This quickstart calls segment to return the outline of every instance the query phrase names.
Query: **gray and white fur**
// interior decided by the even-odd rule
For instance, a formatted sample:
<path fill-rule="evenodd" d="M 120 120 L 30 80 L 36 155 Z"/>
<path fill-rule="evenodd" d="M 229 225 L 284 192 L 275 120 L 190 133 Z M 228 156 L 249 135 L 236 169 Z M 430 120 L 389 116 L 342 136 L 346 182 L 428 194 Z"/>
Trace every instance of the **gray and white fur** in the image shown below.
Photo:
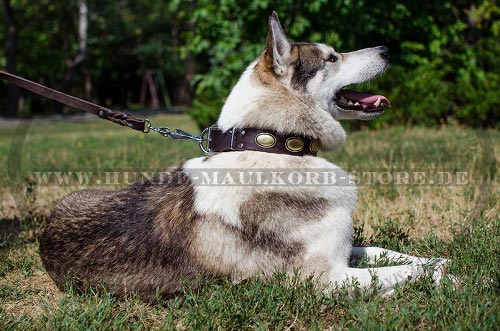
<path fill-rule="evenodd" d="M 69 280 L 82 290 L 90 286 L 107 289 L 120 296 L 136 293 L 145 301 L 152 302 L 159 296 L 173 295 L 181 289 L 184 282 L 227 276 L 235 282 L 252 277 L 270 278 L 276 270 L 291 273 L 297 268 L 304 277 L 316 274 L 328 290 L 356 278 L 361 287 L 369 287 L 377 276 L 383 293 L 390 293 L 397 285 L 425 274 L 424 266 L 429 260 L 373 247 L 369 248 L 352 247 L 352 217 L 356 203 L 356 187 L 352 185 L 342 186 L 209 186 L 195 185 L 193 171 L 220 169 L 329 169 L 348 176 L 342 169 L 320 157 L 306 156 L 302 157 L 253 151 L 221 153 L 189 160 L 154 179 L 116 190 L 92 189 L 74 192 L 62 198 L 53 209 L 40 242 L 40 252 L 45 268 L 62 291 Z M 324 44 L 291 42 L 284 34 L 277 16 L 274 12 L 270 17 L 266 49 L 247 68 L 227 99 L 217 123 L 222 129 L 251 127 L 309 136 L 321 140 L 323 150 L 335 150 L 343 145 L 346 135 L 338 120 L 345 119 L 370 119 L 382 113 L 346 110 L 339 106 L 335 96 L 341 88 L 351 84 L 367 81 L 384 72 L 387 67 L 386 47 L 369 48 L 349 53 L 340 53 Z M 411 263 L 391 267 L 358 269 L 349 267 L 350 257 L 365 254 L 372 260 L 381 254 L 388 254 L 388 258 L 405 259 Z M 441 277 L 444 260 L 439 259 L 433 271 L 437 283 Z M 178 180 L 162 181 L 169 176 Z"/>

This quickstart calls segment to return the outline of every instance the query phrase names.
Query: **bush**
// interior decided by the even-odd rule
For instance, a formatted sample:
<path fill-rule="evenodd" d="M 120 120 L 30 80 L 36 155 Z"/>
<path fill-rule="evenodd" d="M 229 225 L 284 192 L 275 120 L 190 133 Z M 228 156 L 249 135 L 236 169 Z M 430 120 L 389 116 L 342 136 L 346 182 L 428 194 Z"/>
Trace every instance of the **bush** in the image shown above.
<path fill-rule="evenodd" d="M 364 21 L 371 20 L 371 24 L 359 26 L 344 24 L 350 22 L 353 15 L 368 15 L 354 4 L 342 7 L 333 21 L 328 20 L 330 14 L 327 10 L 320 17 L 311 12 L 307 18 L 301 16 L 286 6 L 280 12 L 285 30 L 292 39 L 328 42 L 343 51 L 381 44 L 389 45 L 393 53 L 389 72 L 362 87 L 355 88 L 383 94 L 389 97 L 395 107 L 375 121 L 359 124 L 376 128 L 388 124 L 415 124 L 429 126 L 446 124 L 451 121 L 476 127 L 498 127 L 500 95 L 499 60 L 500 46 L 497 41 L 500 36 L 500 8 L 489 1 L 484 1 L 476 7 L 470 7 L 466 2 L 455 4 L 445 2 L 421 7 L 408 3 L 401 3 L 394 7 L 393 23 L 385 23 L 393 17 L 384 12 L 385 4 L 376 7 Z M 197 89 L 192 116 L 202 128 L 212 124 L 217 118 L 225 98 L 243 70 L 265 48 L 265 21 L 261 20 L 259 29 L 245 29 L 245 25 L 237 19 L 232 33 L 217 40 L 214 47 L 207 46 L 205 50 L 213 61 L 207 72 L 197 76 Z M 205 21 L 205 26 L 195 32 L 200 34 L 213 33 L 210 21 Z M 246 9 L 248 17 L 267 16 L 267 10 L 254 11 Z M 218 19 L 233 19 L 231 15 L 220 11 Z M 235 41 L 234 35 L 238 35 L 241 40 L 249 43 L 242 44 Z M 336 6 L 319 2 L 319 8 Z M 253 18 L 251 24 L 255 27 L 260 23 Z"/>

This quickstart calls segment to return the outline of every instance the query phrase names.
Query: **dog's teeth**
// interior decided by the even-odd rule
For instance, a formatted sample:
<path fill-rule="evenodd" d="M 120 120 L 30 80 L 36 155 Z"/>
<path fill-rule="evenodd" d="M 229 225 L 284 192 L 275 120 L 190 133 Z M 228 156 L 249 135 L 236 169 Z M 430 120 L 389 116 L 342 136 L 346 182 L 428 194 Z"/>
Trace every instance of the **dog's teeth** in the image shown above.
<path fill-rule="evenodd" d="M 361 104 L 358 102 L 357 102 L 353 105 L 358 106 Z"/>
<path fill-rule="evenodd" d="M 348 100 L 347 105 L 353 105 L 353 102 L 350 100 Z"/>
<path fill-rule="evenodd" d="M 343 104 L 347 103 L 347 99 L 346 98 L 342 96 L 341 98 L 340 96 L 340 102 L 345 103 Z"/>
<path fill-rule="evenodd" d="M 381 97 L 378 97 L 377 101 L 372 104 L 376 107 L 379 107 L 381 104 Z"/>

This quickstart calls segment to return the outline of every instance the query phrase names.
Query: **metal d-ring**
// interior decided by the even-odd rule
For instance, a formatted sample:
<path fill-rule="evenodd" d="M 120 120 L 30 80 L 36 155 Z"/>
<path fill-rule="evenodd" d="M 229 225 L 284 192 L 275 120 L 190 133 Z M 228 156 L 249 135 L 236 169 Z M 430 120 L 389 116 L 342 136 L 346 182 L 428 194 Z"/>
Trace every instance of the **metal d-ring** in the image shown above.
<path fill-rule="evenodd" d="M 200 136 L 201 140 L 199 142 L 199 146 L 202 151 L 207 155 L 215 154 L 214 153 L 211 149 L 211 140 L 212 128 L 211 126 L 207 128 L 206 128 L 201 132 Z M 206 134 L 206 139 L 205 137 Z"/>

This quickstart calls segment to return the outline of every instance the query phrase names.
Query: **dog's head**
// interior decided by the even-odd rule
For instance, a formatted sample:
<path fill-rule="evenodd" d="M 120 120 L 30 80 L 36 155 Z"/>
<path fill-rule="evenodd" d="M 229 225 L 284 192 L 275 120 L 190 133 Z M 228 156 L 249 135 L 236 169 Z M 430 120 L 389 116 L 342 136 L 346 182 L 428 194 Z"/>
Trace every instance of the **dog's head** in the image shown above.
<path fill-rule="evenodd" d="M 343 142 L 343 138 L 339 138 L 337 142 L 329 144 L 326 136 L 330 134 L 341 136 L 346 136 L 337 121 L 345 119 L 372 119 L 382 114 L 384 105 L 390 106 L 389 100 L 381 95 L 364 93 L 345 89 L 349 85 L 365 82 L 384 72 L 388 66 L 388 49 L 382 46 L 364 49 L 348 53 L 339 53 L 329 46 L 317 43 L 296 43 L 289 40 L 284 33 L 277 15 L 274 11 L 269 18 L 269 27 L 265 51 L 249 66 L 232 91 L 225 104 L 218 123 L 224 130 L 234 126 L 255 126 L 316 136 L 332 148 Z"/>

